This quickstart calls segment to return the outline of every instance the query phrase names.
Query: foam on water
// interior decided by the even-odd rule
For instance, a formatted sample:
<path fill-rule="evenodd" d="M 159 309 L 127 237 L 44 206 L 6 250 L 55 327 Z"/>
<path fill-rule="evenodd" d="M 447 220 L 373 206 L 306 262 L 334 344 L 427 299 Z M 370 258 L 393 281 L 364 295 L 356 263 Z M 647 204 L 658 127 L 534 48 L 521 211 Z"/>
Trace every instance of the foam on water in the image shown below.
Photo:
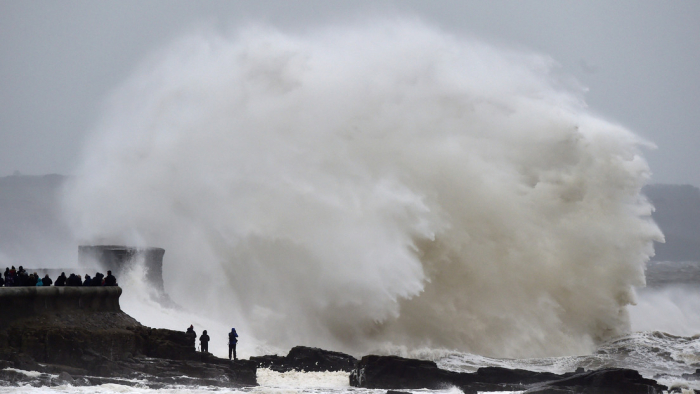
<path fill-rule="evenodd" d="M 257 380 L 259 385 L 268 387 L 287 388 L 349 388 L 349 373 L 343 372 L 303 372 L 293 371 L 282 373 L 276 372 L 269 369 L 262 368 L 257 370 Z"/>
<path fill-rule="evenodd" d="M 29 371 L 18 369 L 8 367 L 3 369 L 7 371 L 12 371 L 14 372 L 23 374 L 29 377 L 36 378 L 42 375 L 42 373 L 41 372 L 33 371 Z M 55 375 L 50 375 L 53 376 Z"/>

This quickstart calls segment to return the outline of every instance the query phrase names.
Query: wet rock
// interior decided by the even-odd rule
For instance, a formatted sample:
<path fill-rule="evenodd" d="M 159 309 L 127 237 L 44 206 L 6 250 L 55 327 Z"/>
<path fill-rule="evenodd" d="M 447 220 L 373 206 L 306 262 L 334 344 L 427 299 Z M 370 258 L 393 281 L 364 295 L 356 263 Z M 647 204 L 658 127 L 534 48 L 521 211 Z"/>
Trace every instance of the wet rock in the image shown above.
<path fill-rule="evenodd" d="M 551 387 L 547 386 L 545 387 L 539 387 L 531 389 L 525 391 L 524 394 L 575 394 L 578 392 L 571 388 L 567 388 Z"/>
<path fill-rule="evenodd" d="M 369 355 L 362 358 L 350 375 L 350 386 L 374 389 L 440 389 L 451 383 L 457 374 L 449 371 L 440 370 L 434 362 L 430 361 L 401 358 L 397 356 L 381 356 Z"/>
<path fill-rule="evenodd" d="M 59 385 L 59 377 L 71 376 L 75 385 L 90 385 L 136 378 L 158 387 L 170 384 L 189 385 L 198 385 L 202 384 L 225 387 L 256 386 L 256 364 L 248 361 L 233 362 L 215 357 L 207 353 L 196 352 L 191 340 L 182 331 L 146 328 L 121 311 L 89 309 L 49 310 L 22 316 L 17 315 L 13 320 L 0 322 L 0 366 L 26 371 L 24 376 L 20 371 L 2 378 L 5 383 L 13 385 L 20 384 Z M 5 301 L 11 304 L 16 300 L 11 297 L 6 297 Z"/>
<path fill-rule="evenodd" d="M 74 383 L 74 379 L 73 378 L 69 373 L 65 372 L 61 372 L 58 376 L 54 381 L 56 385 L 72 384 Z"/>
<path fill-rule="evenodd" d="M 433 361 L 407 359 L 394 356 L 365 356 L 359 362 L 351 374 L 349 383 L 353 386 L 374 389 L 443 389 L 454 386 L 458 387 L 465 393 L 475 393 L 483 391 L 516 391 L 525 390 L 529 394 L 638 394 L 661 394 L 666 387 L 658 384 L 653 380 L 643 378 L 637 371 L 613 368 L 586 372 L 580 369 L 575 372 L 560 375 L 522 370 L 492 367 L 480 368 L 476 373 L 459 373 L 439 369 Z"/>
<path fill-rule="evenodd" d="M 529 385 L 559 379 L 570 374 L 561 375 L 545 372 L 536 372 L 519 369 L 510 369 L 498 367 L 485 367 L 478 369 L 474 374 L 460 374 L 468 376 L 461 376 L 461 381 L 473 379 L 474 382 L 501 384 L 506 384 Z"/>
<path fill-rule="evenodd" d="M 484 372 L 471 374 L 453 372 L 439 369 L 433 361 L 409 359 L 393 356 L 365 356 L 359 362 L 357 366 L 351 373 L 350 382 L 351 386 L 379 389 L 430 389 L 437 390 L 455 386 L 460 388 L 464 393 L 476 393 L 480 391 L 508 391 L 523 390 L 524 386 L 519 383 L 523 378 L 525 372 L 530 373 L 529 371 L 509 370 L 498 368 L 482 368 Z"/>
<path fill-rule="evenodd" d="M 299 371 L 312 372 L 328 372 L 343 371 L 348 372 L 352 371 L 357 363 L 357 359 L 347 354 L 315 348 L 298 346 L 291 349 L 287 356 L 283 357 L 275 355 L 271 355 L 259 357 L 252 357 L 249 359 L 261 368 L 268 368 L 277 372 Z"/>
<path fill-rule="evenodd" d="M 700 380 L 700 369 L 696 369 L 696 370 L 694 373 L 690 374 L 682 374 L 682 378 L 688 380 Z"/>
<path fill-rule="evenodd" d="M 534 393 L 542 394 L 549 393 L 559 393 L 555 389 L 563 390 L 568 390 L 572 393 L 593 394 L 662 394 L 668 387 L 659 384 L 654 380 L 643 378 L 639 372 L 633 370 L 616 368 L 607 368 L 604 369 L 579 373 L 569 377 L 548 383 L 536 391 L 525 391 L 529 394 Z M 545 391 L 548 389 L 552 391 Z"/>

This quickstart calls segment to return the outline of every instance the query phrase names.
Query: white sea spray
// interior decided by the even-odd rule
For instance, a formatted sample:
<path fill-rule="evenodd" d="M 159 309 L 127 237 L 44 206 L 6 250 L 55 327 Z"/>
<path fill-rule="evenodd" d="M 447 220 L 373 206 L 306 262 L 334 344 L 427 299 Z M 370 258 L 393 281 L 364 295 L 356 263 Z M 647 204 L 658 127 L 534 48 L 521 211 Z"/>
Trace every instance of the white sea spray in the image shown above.
<path fill-rule="evenodd" d="M 501 357 L 544 356 L 588 353 L 599 343 L 630 330 L 627 306 L 635 301 L 634 286 L 644 285 L 644 267 L 661 232 L 649 218 L 651 207 L 639 193 L 651 173 L 638 148 L 646 143 L 628 130 L 590 114 L 577 88 L 563 86 L 549 57 L 499 48 L 444 33 L 415 21 L 390 20 L 343 27 L 331 27 L 295 35 L 260 26 L 247 27 L 226 36 L 208 31 L 189 35 L 150 57 L 107 101 L 103 116 L 91 134 L 74 180 L 65 190 L 64 208 L 77 237 L 87 243 L 122 243 L 166 248 L 164 274 L 167 291 L 177 303 L 225 327 L 236 326 L 251 346 L 312 345 L 360 354 L 379 348 L 450 349 Z M 142 315 L 157 307 L 126 302 L 125 309 L 143 308 Z"/>

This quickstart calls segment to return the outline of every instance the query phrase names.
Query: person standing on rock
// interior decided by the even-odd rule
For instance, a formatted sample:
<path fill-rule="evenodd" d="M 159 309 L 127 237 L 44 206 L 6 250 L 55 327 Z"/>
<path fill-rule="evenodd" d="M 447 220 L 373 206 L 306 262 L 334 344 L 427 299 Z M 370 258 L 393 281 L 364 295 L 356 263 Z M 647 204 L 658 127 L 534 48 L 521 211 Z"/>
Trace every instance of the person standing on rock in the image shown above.
<path fill-rule="evenodd" d="M 186 330 L 186 336 L 190 339 L 193 346 L 195 346 L 196 338 L 197 338 L 196 333 L 193 328 L 193 325 L 189 325 L 191 326 Z"/>
<path fill-rule="evenodd" d="M 204 330 L 202 335 L 200 337 L 200 342 L 201 352 L 207 352 L 208 354 L 208 343 L 210 339 L 210 338 L 207 334 L 207 330 Z"/>
<path fill-rule="evenodd" d="M 233 360 L 237 360 L 236 353 L 236 346 L 238 339 L 237 340 L 238 335 L 234 327 L 231 331 L 228 335 L 229 337 L 228 346 L 229 344 L 229 360 L 231 360 L 233 353 Z"/>

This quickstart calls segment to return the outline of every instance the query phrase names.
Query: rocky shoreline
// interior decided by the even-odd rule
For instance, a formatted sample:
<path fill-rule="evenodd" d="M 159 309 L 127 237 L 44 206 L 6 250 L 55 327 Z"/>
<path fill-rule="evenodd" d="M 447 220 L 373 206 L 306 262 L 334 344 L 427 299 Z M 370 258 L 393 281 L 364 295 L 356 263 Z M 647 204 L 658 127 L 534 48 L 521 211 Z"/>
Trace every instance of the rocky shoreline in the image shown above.
<path fill-rule="evenodd" d="M 63 291 L 44 289 L 23 289 L 15 293 L 0 291 L 0 309 L 4 312 L 0 324 L 0 386 L 33 385 L 37 386 L 118 384 L 154 388 L 173 386 L 208 386 L 237 388 L 257 386 L 256 372 L 258 368 L 267 368 L 276 372 L 303 371 L 309 372 L 342 371 L 349 373 L 349 384 L 354 387 L 393 390 L 434 389 L 457 387 L 465 393 L 476 393 L 480 391 L 524 391 L 529 394 L 575 394 L 584 393 L 607 394 L 661 394 L 667 388 L 633 370 L 611 368 L 593 371 L 580 370 L 562 375 L 493 367 L 481 368 L 473 373 L 459 373 L 440 369 L 434 362 L 389 356 L 368 355 L 359 360 L 347 354 L 306 347 L 294 347 L 287 356 L 270 355 L 235 361 L 218 358 L 209 354 L 196 352 L 192 341 L 184 332 L 146 327 L 119 309 L 118 300 L 121 288 L 91 288 L 84 292 L 74 289 Z"/>

